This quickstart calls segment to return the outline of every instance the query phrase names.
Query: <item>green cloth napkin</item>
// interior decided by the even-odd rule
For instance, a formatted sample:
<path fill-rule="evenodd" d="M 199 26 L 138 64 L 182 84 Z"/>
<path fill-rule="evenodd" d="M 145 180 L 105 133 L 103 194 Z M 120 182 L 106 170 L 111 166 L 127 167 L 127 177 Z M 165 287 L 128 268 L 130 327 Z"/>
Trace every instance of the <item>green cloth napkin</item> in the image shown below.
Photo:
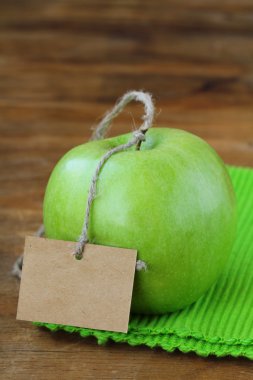
<path fill-rule="evenodd" d="M 160 316 L 131 315 L 128 334 L 126 334 L 45 323 L 36 323 L 36 325 L 44 326 L 52 330 L 64 330 L 71 333 L 78 332 L 82 337 L 95 336 L 100 344 L 106 343 L 110 339 L 116 342 L 125 342 L 133 346 L 142 344 L 152 347 L 158 346 L 169 352 L 178 349 L 185 353 L 192 351 L 202 356 L 214 355 L 219 356 L 231 355 L 236 357 L 241 355 L 253 360 L 253 170 L 244 168 L 228 167 L 237 196 L 239 220 L 237 238 L 229 261 L 223 274 L 216 284 L 200 300 L 183 310 Z"/>

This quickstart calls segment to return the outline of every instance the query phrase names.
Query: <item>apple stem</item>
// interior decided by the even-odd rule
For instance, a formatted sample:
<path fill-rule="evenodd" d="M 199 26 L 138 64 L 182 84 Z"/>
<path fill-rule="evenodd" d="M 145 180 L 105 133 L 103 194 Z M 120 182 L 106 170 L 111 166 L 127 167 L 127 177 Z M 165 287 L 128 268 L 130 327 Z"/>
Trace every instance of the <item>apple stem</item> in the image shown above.
<path fill-rule="evenodd" d="M 139 140 L 136 145 L 136 150 L 140 150 L 141 145 L 144 140 Z M 144 136 L 146 134 L 147 130 L 144 130 L 142 132 Z"/>

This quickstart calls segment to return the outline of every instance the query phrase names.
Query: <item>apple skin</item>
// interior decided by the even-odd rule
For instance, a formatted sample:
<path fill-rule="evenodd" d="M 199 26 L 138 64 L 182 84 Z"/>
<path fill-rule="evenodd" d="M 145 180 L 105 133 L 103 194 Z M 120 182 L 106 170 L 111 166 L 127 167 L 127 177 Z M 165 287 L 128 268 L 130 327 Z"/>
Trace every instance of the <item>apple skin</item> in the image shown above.
<path fill-rule="evenodd" d="M 231 181 L 223 162 L 214 150 L 204 141 L 198 137 L 182 130 L 163 128 L 152 128 L 148 132 L 139 152 L 134 147 L 126 151 L 113 155 L 102 168 L 97 185 L 97 195 L 92 206 L 89 230 L 89 239 L 91 243 L 111 246 L 138 249 L 138 259 L 144 260 L 149 268 L 145 271 L 136 272 L 133 293 L 131 311 L 139 313 L 165 313 L 178 310 L 194 302 L 213 285 L 223 270 L 234 242 L 236 231 L 236 207 L 235 196 Z M 116 137 L 87 143 L 76 147 L 63 156 L 54 169 L 49 180 L 46 191 L 43 210 L 45 230 L 47 238 L 77 241 L 83 226 L 88 190 L 96 167 L 102 155 L 112 148 L 126 142 L 131 138 L 131 133 Z"/>

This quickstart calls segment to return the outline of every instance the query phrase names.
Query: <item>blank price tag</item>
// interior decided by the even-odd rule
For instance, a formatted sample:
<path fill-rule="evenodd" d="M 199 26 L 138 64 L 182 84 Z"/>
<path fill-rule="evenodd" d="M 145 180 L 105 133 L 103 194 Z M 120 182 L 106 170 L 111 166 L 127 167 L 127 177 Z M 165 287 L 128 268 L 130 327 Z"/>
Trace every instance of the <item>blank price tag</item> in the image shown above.
<path fill-rule="evenodd" d="M 136 262 L 137 251 L 135 250 L 88 244 L 86 244 L 82 260 L 77 260 L 73 255 L 77 243 L 72 242 L 34 237 L 26 237 L 25 248 L 17 314 L 17 319 L 32 321 L 53 323 L 112 331 L 127 332 Z"/>

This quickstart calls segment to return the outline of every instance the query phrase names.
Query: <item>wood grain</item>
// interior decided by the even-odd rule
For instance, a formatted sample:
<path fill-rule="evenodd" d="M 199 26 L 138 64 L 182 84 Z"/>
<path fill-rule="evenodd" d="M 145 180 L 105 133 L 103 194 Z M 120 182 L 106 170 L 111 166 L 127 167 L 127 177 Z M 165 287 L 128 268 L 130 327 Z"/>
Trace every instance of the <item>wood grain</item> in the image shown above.
<path fill-rule="evenodd" d="M 218 152 L 227 163 L 253 167 L 253 4 L 251 0 L 195 0 L 123 1 L 41 0 L 4 1 L 0 3 L 0 241 L 1 264 L 0 269 L 0 378 L 7 379 L 172 379 L 253 379 L 253 365 L 246 359 L 223 358 L 200 358 L 193 354 L 185 355 L 178 352 L 168 354 L 159 349 L 152 349 L 110 343 L 99 347 L 93 339 L 84 339 L 63 333 L 50 333 L 15 319 L 19 282 L 10 275 L 12 263 L 22 250 L 25 235 L 33 233 L 41 222 L 44 190 L 51 171 L 57 161 L 68 149 L 87 140 L 90 134 L 90 129 L 123 92 L 133 88 L 151 90 L 156 100 L 157 110 L 156 125 L 185 129 L 205 138 Z M 111 136 L 128 131 L 138 123 L 142 112 L 141 106 L 129 106 L 113 125 Z"/>

